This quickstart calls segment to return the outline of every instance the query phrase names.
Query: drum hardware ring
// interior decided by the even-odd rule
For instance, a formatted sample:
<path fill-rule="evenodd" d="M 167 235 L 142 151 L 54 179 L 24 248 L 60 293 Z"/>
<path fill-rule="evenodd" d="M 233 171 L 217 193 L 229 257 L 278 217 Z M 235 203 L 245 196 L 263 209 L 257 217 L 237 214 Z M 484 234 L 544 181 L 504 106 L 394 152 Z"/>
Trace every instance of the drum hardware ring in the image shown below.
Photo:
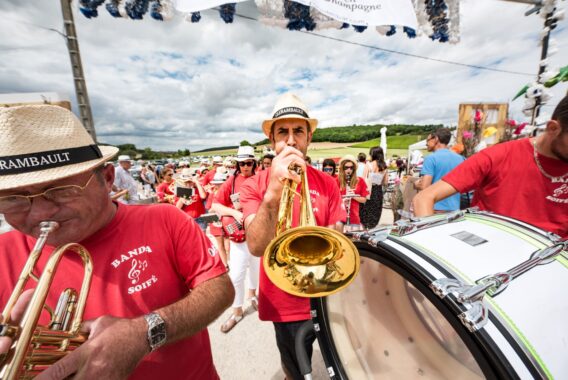
<path fill-rule="evenodd" d="M 441 214 L 420 218 L 412 218 L 408 221 L 404 220 L 400 220 L 393 224 L 392 231 L 393 235 L 401 237 L 425 229 L 457 221 L 462 220 L 465 214 L 469 212 L 468 210 L 458 210 L 449 213 L 440 215 Z"/>
<path fill-rule="evenodd" d="M 534 252 L 531 256 L 531 258 L 504 272 L 500 272 L 486 276 L 476 281 L 476 285 L 469 285 L 455 279 L 443 278 L 430 283 L 430 287 L 438 297 L 443 298 L 452 293 L 456 298 L 457 302 L 469 309 L 459 315 L 462 324 L 467 327 L 470 332 L 474 332 L 482 328 L 487 322 L 487 310 L 483 302 L 483 300 L 486 294 L 492 297 L 496 296 L 505 290 L 509 283 L 523 274 L 539 265 L 545 265 L 551 263 L 555 258 L 568 248 L 568 241 L 564 241 Z"/>

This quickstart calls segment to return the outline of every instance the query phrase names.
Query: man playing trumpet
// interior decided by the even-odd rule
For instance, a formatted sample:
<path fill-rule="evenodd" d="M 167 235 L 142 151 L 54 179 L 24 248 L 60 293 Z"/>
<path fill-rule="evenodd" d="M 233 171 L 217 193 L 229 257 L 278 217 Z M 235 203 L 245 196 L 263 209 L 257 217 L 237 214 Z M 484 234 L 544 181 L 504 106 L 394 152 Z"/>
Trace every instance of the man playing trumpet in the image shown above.
<path fill-rule="evenodd" d="M 191 218 L 170 205 L 129 206 L 110 201 L 109 194 L 114 178 L 114 166 L 106 164 L 118 151 L 115 147 L 96 145 L 72 112 L 56 106 L 43 105 L 0 108 L 0 212 L 16 230 L 0 235 L 0 305 L 5 305 L 39 233 L 39 224 L 44 221 L 55 221 L 60 227 L 50 234 L 34 272 L 38 277 L 42 272 L 48 257 L 55 247 L 72 242 L 80 243 L 90 252 L 94 270 L 85 308 L 83 330 L 89 335 L 87 341 L 43 372 L 39 378 L 62 379 L 72 376 L 81 379 L 147 379 L 164 378 L 217 379 L 206 326 L 216 318 L 230 305 L 234 294 L 232 286 L 216 250 Z M 61 291 L 68 286 L 79 288 L 84 272 L 81 261 L 77 256 L 68 254 L 63 257 L 47 298 L 47 304 L 53 308 Z M 18 323 L 30 297 L 29 289 L 20 296 L 18 302 L 11 310 L 11 324 Z M 11 342 L 10 336 L 0 337 L 0 352 L 8 353 Z M 40 317 L 40 324 L 46 324 L 46 312 Z M 34 281 L 29 280 L 27 289 L 35 287 Z"/>
<path fill-rule="evenodd" d="M 273 112 L 273 117 L 263 122 L 263 131 L 270 140 L 277 155 L 273 160 L 271 167 L 260 172 L 242 185 L 240 199 L 243 210 L 249 250 L 255 256 L 262 256 L 270 241 L 274 238 L 281 196 L 285 180 L 290 179 L 299 182 L 300 176 L 288 168 L 294 163 L 306 171 L 310 189 L 310 196 L 317 225 L 335 228 L 337 224 L 346 219 L 346 213 L 339 193 L 339 189 L 333 178 L 305 164 L 306 153 L 318 120 L 310 118 L 306 107 L 299 98 L 291 94 L 284 94 L 277 102 Z M 288 379 L 302 379 L 296 358 L 295 337 L 301 324 L 310 318 L 310 304 L 309 299 L 288 294 L 274 285 L 269 279 L 261 265 L 259 296 L 259 319 L 273 322 L 282 365 Z M 311 332 L 305 342 L 307 354 L 311 357 L 315 335 Z M 292 227 L 298 226 L 299 218 L 299 202 L 296 196 Z"/>

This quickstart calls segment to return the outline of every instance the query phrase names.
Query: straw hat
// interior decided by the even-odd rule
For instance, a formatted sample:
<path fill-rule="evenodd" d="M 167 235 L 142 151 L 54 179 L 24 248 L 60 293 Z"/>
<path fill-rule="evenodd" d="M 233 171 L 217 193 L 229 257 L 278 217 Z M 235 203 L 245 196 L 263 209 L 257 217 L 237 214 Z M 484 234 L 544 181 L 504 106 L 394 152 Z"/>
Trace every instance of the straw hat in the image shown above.
<path fill-rule="evenodd" d="M 309 117 L 308 113 L 308 109 L 296 95 L 290 93 L 286 93 L 279 98 L 272 112 L 272 118 L 264 121 L 262 125 L 263 131 L 268 138 L 270 134 L 273 123 L 277 120 L 294 119 L 300 119 L 307 120 L 310 126 L 311 132 L 313 133 L 317 127 L 318 121 Z"/>
<path fill-rule="evenodd" d="M 213 164 L 217 164 L 221 165 L 223 162 L 223 160 L 221 156 L 214 156 L 213 159 Z"/>
<path fill-rule="evenodd" d="M 50 182 L 79 174 L 94 168 L 113 158 L 118 152 L 118 148 L 110 146 L 102 146 L 96 145 L 91 137 L 74 114 L 64 108 L 53 105 L 26 105 L 14 107 L 0 108 L 0 190 L 8 189 Z"/>
<path fill-rule="evenodd" d="M 252 159 L 253 160 L 255 159 L 254 150 L 255 149 L 251 146 L 241 146 L 238 148 L 236 160 L 240 162 Z"/>
<path fill-rule="evenodd" d="M 354 163 L 355 167 L 355 169 L 357 169 L 358 163 L 356 159 L 353 155 L 346 155 L 340 159 L 339 163 L 339 167 L 341 167 L 345 161 L 350 161 Z"/>
<path fill-rule="evenodd" d="M 129 155 L 119 155 L 117 160 L 118 162 L 131 161 L 131 159 Z"/>
<path fill-rule="evenodd" d="M 227 180 L 227 175 L 226 171 L 225 173 L 217 171 L 214 176 L 210 183 L 213 185 L 219 185 L 223 183 Z"/>
<path fill-rule="evenodd" d="M 196 177 L 198 173 L 198 170 L 195 168 L 183 168 L 181 172 L 179 177 L 182 181 L 186 181 L 194 179 L 194 177 Z"/>

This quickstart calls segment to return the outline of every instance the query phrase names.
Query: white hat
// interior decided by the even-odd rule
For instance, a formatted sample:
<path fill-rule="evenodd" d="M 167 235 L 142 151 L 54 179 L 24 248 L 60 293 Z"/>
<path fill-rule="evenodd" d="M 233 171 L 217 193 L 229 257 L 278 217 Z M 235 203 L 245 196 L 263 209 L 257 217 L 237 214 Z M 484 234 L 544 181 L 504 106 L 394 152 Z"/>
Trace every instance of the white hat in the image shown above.
<path fill-rule="evenodd" d="M 131 161 L 131 159 L 129 155 L 119 155 L 117 160 L 118 162 L 127 161 Z"/>
<path fill-rule="evenodd" d="M 194 178 L 197 174 L 197 169 L 195 168 L 183 168 L 181 172 L 179 178 L 184 181 L 190 180 Z"/>
<path fill-rule="evenodd" d="M 252 146 L 240 146 L 237 152 L 237 156 L 236 160 L 239 162 L 248 160 L 252 159 L 255 160 L 254 149 Z"/>
<path fill-rule="evenodd" d="M 223 164 L 225 166 L 231 166 L 236 165 L 236 159 L 234 157 L 230 156 L 229 156 L 224 159 Z"/>
<path fill-rule="evenodd" d="M 262 125 L 263 130 L 266 136 L 269 137 L 273 123 L 277 120 L 284 119 L 300 119 L 307 120 L 310 126 L 311 133 L 313 133 L 317 127 L 318 121 L 309 117 L 307 108 L 299 98 L 295 95 L 290 93 L 286 93 L 279 98 L 273 110 L 272 118 L 264 121 Z"/>
<path fill-rule="evenodd" d="M 222 164 L 223 160 L 221 156 L 215 156 L 214 155 L 213 160 L 214 165 L 215 163 Z"/>
<path fill-rule="evenodd" d="M 53 105 L 27 105 L 21 106 L 0 108 L 0 190 L 45 183 L 73 176 L 90 170 L 113 158 L 118 152 L 118 148 L 110 146 L 100 146 L 96 144 L 77 118 L 73 113 L 61 107 Z"/>
<path fill-rule="evenodd" d="M 214 176 L 210 183 L 214 185 L 221 184 L 225 182 L 227 178 L 227 174 L 225 170 L 225 172 L 221 172 L 217 171 Z"/>

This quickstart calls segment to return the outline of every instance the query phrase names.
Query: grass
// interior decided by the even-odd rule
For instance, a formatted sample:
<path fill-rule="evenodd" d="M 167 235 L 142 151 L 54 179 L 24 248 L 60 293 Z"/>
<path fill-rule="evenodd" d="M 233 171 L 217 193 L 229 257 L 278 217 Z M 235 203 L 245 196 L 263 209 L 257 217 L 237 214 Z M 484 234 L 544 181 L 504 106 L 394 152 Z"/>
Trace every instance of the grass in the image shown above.
<path fill-rule="evenodd" d="M 400 149 L 406 150 L 408 146 L 420 141 L 424 138 L 422 135 L 403 135 L 401 136 L 387 136 L 387 148 Z M 352 147 L 357 148 L 369 148 L 381 145 L 380 144 L 380 138 L 374 139 L 352 145 Z"/>

